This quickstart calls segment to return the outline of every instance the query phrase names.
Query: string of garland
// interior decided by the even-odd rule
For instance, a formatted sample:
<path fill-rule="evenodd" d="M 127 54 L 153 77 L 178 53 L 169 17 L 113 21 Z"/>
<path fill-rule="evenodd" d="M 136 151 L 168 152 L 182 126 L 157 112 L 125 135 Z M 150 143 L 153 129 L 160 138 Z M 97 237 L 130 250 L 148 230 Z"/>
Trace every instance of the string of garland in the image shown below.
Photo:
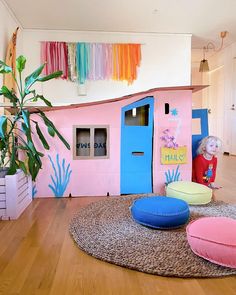
<path fill-rule="evenodd" d="M 108 80 L 110 79 L 118 81 L 126 81 L 131 85 L 137 78 L 137 69 L 140 65 L 141 59 L 141 44 L 120 44 L 98 43 L 89 43 L 81 42 L 77 43 L 55 42 L 49 42 L 45 41 L 41 43 L 41 63 L 47 62 L 43 73 L 47 75 L 55 71 L 62 70 L 63 74 L 61 78 L 75 82 L 76 80 L 81 84 L 85 83 L 86 80 Z"/>

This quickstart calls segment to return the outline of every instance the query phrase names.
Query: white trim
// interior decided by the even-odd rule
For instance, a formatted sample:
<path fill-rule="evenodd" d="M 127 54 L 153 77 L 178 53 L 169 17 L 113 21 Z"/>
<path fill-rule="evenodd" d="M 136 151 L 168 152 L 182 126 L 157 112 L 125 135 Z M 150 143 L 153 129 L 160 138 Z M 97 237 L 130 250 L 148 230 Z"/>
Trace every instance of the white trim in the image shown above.
<path fill-rule="evenodd" d="M 149 32 L 141 32 L 121 31 L 105 31 L 97 30 L 99 31 L 94 30 L 90 30 L 86 31 L 82 30 L 72 30 L 66 29 L 68 30 L 63 30 L 57 29 L 59 30 L 41 29 L 38 28 L 30 29 L 25 28 L 24 31 L 27 32 L 35 32 L 35 31 L 39 32 L 43 32 L 48 31 L 46 32 L 58 33 L 58 32 L 62 33 L 66 33 L 68 32 L 78 34 L 78 33 L 83 34 L 89 35 L 90 34 L 106 35 L 111 35 L 113 36 L 115 34 L 119 35 L 146 36 L 154 37 L 159 36 L 179 36 L 192 37 L 192 34 L 190 33 L 167 33 L 161 32 L 163 33 Z"/>

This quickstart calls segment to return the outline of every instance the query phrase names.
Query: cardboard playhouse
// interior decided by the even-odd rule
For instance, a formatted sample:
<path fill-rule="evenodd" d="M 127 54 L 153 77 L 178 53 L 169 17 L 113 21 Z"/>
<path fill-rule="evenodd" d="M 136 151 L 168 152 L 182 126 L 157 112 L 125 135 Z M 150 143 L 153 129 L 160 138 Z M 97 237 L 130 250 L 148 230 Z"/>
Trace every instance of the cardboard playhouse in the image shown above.
<path fill-rule="evenodd" d="M 49 151 L 44 152 L 43 165 L 36 182 L 33 186 L 33 195 L 37 197 L 46 197 L 53 196 L 57 197 L 78 196 L 113 196 L 125 194 L 131 194 L 154 193 L 158 195 L 163 194 L 165 185 L 172 181 L 183 180 L 191 180 L 192 166 L 192 92 L 201 90 L 203 86 L 182 86 L 176 87 L 158 88 L 110 100 L 44 109 L 57 128 L 70 144 L 72 150 L 68 150 L 58 139 L 47 136 L 50 147 Z M 44 134 L 47 135 L 47 130 L 43 130 Z M 38 148 L 43 150 L 38 142 Z M 37 114 L 32 115 L 38 118 Z"/>

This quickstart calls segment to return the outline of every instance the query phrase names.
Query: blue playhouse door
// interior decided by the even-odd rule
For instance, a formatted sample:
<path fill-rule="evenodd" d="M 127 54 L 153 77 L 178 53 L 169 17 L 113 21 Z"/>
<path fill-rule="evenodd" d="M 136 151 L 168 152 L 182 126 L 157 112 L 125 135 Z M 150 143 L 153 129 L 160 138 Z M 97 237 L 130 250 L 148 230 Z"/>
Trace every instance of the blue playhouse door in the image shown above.
<path fill-rule="evenodd" d="M 195 158 L 198 145 L 200 140 L 205 137 L 208 136 L 209 133 L 208 128 L 208 109 L 194 109 L 196 110 L 192 110 L 192 120 L 193 126 L 198 126 L 195 128 L 193 128 L 192 141 L 192 154 L 193 158 Z M 198 130 L 194 132 L 194 129 Z"/>
<path fill-rule="evenodd" d="M 120 186 L 121 194 L 148 193 L 152 192 L 152 157 L 153 135 L 153 113 L 154 97 L 148 97 L 126 106 L 122 108 L 121 121 L 121 159 Z"/>

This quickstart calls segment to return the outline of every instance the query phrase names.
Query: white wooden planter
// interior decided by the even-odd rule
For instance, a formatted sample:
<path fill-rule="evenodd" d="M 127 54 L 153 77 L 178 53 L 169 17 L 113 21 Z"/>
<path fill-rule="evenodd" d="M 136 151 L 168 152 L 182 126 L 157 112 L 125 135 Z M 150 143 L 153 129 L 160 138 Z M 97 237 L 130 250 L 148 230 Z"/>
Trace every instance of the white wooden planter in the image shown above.
<path fill-rule="evenodd" d="M 19 169 L 15 175 L 6 175 L 5 178 L 0 178 L 0 219 L 6 220 L 11 219 L 17 219 L 25 209 L 32 201 L 32 183 L 31 176 L 26 176 L 23 171 L 20 170 Z"/>

